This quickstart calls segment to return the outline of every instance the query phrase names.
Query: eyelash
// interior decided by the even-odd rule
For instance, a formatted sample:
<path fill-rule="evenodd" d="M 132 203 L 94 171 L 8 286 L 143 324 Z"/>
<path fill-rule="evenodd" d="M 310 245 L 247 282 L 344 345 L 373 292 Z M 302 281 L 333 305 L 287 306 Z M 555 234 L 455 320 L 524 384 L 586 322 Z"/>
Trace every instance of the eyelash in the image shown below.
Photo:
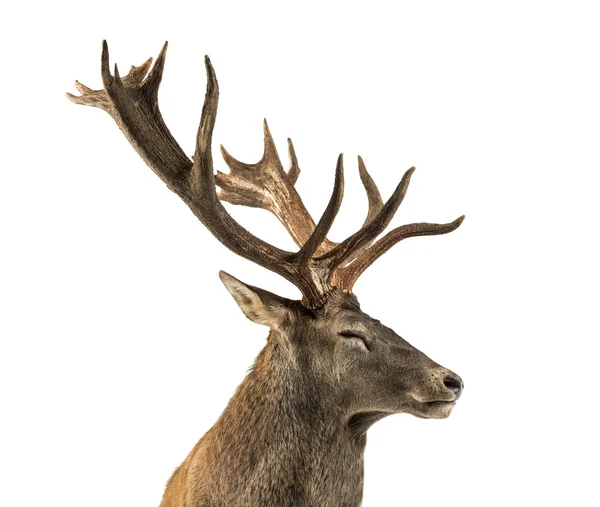
<path fill-rule="evenodd" d="M 339 333 L 339 335 L 345 338 L 353 338 L 360 339 L 363 343 L 367 350 L 371 351 L 371 349 L 366 339 L 363 335 L 350 331 L 344 331 Z"/>

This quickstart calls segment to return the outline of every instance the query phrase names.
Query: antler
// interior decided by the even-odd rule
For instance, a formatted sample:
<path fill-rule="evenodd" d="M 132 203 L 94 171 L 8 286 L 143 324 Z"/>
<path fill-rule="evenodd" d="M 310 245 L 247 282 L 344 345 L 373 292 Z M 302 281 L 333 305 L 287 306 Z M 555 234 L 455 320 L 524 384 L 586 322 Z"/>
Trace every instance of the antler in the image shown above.
<path fill-rule="evenodd" d="M 349 292 L 360 275 L 379 257 L 401 240 L 414 236 L 446 234 L 458 228 L 464 219 L 464 215 L 450 223 L 443 224 L 427 223 L 413 223 L 396 228 L 371 246 L 376 237 L 386 228 L 404 198 L 414 167 L 406 172 L 400 184 L 388 202 L 384 205 L 377 187 L 367 170 L 363 160 L 359 155 L 358 160 L 360 177 L 367 194 L 369 205 L 368 213 L 362 228 L 340 245 L 324 239 L 316 253 L 315 261 L 332 269 L 328 284 Z M 230 174 L 217 173 L 216 182 L 221 188 L 220 199 L 234 204 L 261 208 L 273 213 L 286 228 L 296 243 L 301 246 L 314 228 L 314 223 L 294 186 L 300 171 L 293 144 L 288 137 L 290 168 L 286 174 L 283 168 L 265 119 L 264 124 L 264 154 L 257 164 L 246 164 L 235 159 L 221 146 L 223 156 L 230 169 Z"/>
<path fill-rule="evenodd" d="M 166 126 L 160 113 L 157 96 L 163 72 L 167 47 L 166 42 L 152 68 L 150 59 L 138 67 L 132 66 L 129 73 L 121 79 L 116 65 L 112 76 L 110 72 L 108 48 L 104 40 L 101 61 L 101 72 L 104 90 L 93 90 L 77 82 L 75 86 L 82 96 L 66 95 L 75 103 L 98 107 L 108 112 L 137 152 L 170 189 L 177 193 L 215 237 L 234 252 L 283 276 L 300 289 L 306 305 L 312 307 L 321 306 L 333 285 L 349 291 L 356 279 L 368 266 L 395 243 L 408 236 L 449 232 L 459 226 L 463 217 L 450 224 L 412 224 L 391 232 L 370 248 L 367 248 L 385 228 L 404 197 L 412 169 L 407 172 L 391 198 L 383 206 L 377 189 L 361 161 L 359 167 L 370 205 L 368 217 L 362 229 L 338 245 L 327 241 L 326 236 L 340 207 L 343 191 L 343 158 L 338 158 L 333 192 L 327 207 L 316 227 L 294 187 L 299 171 L 293 147 L 289 140 L 291 167 L 287 175 L 283 170 L 265 122 L 265 154 L 260 162 L 251 166 L 236 161 L 223 149 L 223 154 L 232 171 L 227 175 L 219 173 L 216 178 L 221 190 L 220 197 L 216 191 L 211 147 L 218 102 L 218 84 L 210 60 L 206 56 L 207 89 L 196 141 L 196 150 L 192 162 L 185 154 Z M 236 204 L 261 207 L 274 213 L 286 227 L 300 248 L 296 253 L 282 250 L 258 238 L 237 223 L 227 212 L 218 197 Z"/>
<path fill-rule="evenodd" d="M 212 137 L 218 102 L 218 84 L 210 60 L 206 57 L 205 62 L 208 79 L 207 88 L 196 144 L 196 149 L 193 162 L 188 159 L 165 125 L 159 110 L 157 96 L 164 67 L 167 45 L 163 47 L 155 64 L 146 77 L 151 61 L 146 61 L 141 67 L 132 67 L 128 75 L 121 79 L 116 65 L 112 76 L 109 70 L 109 57 L 107 43 L 103 41 L 101 72 L 105 90 L 92 90 L 76 82 L 76 85 L 82 96 L 67 95 L 75 103 L 99 107 L 109 113 L 130 142 L 144 160 L 174 192 L 178 194 L 207 228 L 226 246 L 238 254 L 281 275 L 300 288 L 308 306 L 318 306 L 323 302 L 328 289 L 329 274 L 313 262 L 312 256 L 325 237 L 340 206 L 343 190 L 343 171 L 342 156 L 338 159 L 334 188 L 330 201 L 321 219 L 299 251 L 295 253 L 282 250 L 256 237 L 236 222 L 223 207 L 216 193 L 211 148 Z"/>
<path fill-rule="evenodd" d="M 264 136 L 264 151 L 261 160 L 254 164 L 242 163 L 234 158 L 221 146 L 222 155 L 230 170 L 228 174 L 218 171 L 215 177 L 216 183 L 221 189 L 219 196 L 221 200 L 238 205 L 261 208 L 273 213 L 285 227 L 298 246 L 302 246 L 307 240 L 315 226 L 313 219 L 305 207 L 300 196 L 294 186 L 300 173 L 300 170 L 292 141 L 288 137 L 288 149 L 291 168 L 285 173 L 266 120 L 263 124 Z M 379 191 L 368 172 L 361 158 L 359 156 L 359 173 L 368 197 L 369 209 L 365 225 L 379 212 L 383 205 Z M 337 244 L 325 239 L 316 251 L 316 255 L 321 255 L 335 247 Z"/>

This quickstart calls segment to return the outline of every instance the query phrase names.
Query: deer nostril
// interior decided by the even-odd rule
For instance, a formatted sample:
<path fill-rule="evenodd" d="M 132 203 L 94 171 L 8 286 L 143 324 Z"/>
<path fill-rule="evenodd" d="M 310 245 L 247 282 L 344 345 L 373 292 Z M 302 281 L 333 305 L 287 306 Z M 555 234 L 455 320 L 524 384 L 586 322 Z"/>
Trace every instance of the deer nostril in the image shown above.
<path fill-rule="evenodd" d="M 445 377 L 443 382 L 446 387 L 450 390 L 455 393 L 455 399 L 458 399 L 460 396 L 463 388 L 463 384 L 461 378 L 456 375 L 449 375 Z"/>

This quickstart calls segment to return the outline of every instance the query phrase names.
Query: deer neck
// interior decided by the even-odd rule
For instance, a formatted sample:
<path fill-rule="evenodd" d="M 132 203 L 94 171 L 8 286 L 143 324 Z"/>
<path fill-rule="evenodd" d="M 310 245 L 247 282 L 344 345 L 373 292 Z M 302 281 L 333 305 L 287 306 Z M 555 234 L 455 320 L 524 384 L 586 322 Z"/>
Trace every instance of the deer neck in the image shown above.
<path fill-rule="evenodd" d="M 358 435 L 348 426 L 348 418 L 341 406 L 333 402 L 333 390 L 307 380 L 306 375 L 291 359 L 284 346 L 271 334 L 267 345 L 259 355 L 253 368 L 239 387 L 221 417 L 207 435 L 212 449 L 208 454 L 213 456 L 220 482 L 228 481 L 228 487 L 243 488 L 250 484 L 259 489 L 264 483 L 271 501 L 279 500 L 281 505 L 287 505 L 290 497 L 296 500 L 288 505 L 360 505 L 363 482 L 363 458 L 366 441 L 365 433 Z"/>

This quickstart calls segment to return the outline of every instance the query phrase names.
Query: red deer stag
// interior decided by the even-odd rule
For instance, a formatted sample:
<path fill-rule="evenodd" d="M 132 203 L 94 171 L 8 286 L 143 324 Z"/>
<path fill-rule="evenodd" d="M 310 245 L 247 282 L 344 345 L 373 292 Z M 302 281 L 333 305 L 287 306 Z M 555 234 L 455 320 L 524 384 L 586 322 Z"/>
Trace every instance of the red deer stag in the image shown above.
<path fill-rule="evenodd" d="M 116 65 L 110 74 L 108 48 L 104 41 L 101 60 L 102 90 L 94 90 L 75 82 L 81 96 L 67 95 L 75 103 L 98 107 L 109 113 L 138 153 L 171 190 L 177 193 L 216 238 L 236 253 L 286 278 L 302 292 L 302 301 L 290 300 L 244 283 L 221 271 L 220 278 L 245 315 L 252 321 L 270 327 L 268 341 L 216 424 L 205 434 L 169 480 L 160 507 L 240 506 L 319 507 L 360 506 L 363 492 L 363 460 L 367 431 L 372 424 L 390 414 L 409 413 L 422 418 L 447 418 L 464 386 L 459 376 L 428 358 L 389 328 L 362 312 L 351 287 L 367 267 L 399 241 L 414 236 L 445 234 L 458 228 L 464 217 L 447 224 L 414 223 L 398 227 L 377 241 L 403 200 L 414 168 L 408 170 L 387 202 L 383 203 L 378 190 L 359 157 L 360 176 L 368 197 L 369 212 L 362 229 L 338 244 L 325 238 L 341 204 L 344 183 L 342 155 L 338 158 L 332 197 L 316 226 L 294 186 L 300 171 L 292 143 L 288 141 L 291 169 L 284 171 L 266 123 L 264 127 L 264 155 L 257 164 L 243 164 L 221 150 L 231 172 L 214 174 L 211 147 L 219 94 L 217 80 L 210 60 L 206 57 L 207 89 L 193 157 L 190 161 L 168 129 L 159 111 L 157 96 L 165 62 L 166 43 L 152 68 L 150 59 L 121 78 Z M 275 214 L 300 248 L 295 252 L 284 251 L 258 238 L 233 220 L 220 201 L 261 208 Z"/>

